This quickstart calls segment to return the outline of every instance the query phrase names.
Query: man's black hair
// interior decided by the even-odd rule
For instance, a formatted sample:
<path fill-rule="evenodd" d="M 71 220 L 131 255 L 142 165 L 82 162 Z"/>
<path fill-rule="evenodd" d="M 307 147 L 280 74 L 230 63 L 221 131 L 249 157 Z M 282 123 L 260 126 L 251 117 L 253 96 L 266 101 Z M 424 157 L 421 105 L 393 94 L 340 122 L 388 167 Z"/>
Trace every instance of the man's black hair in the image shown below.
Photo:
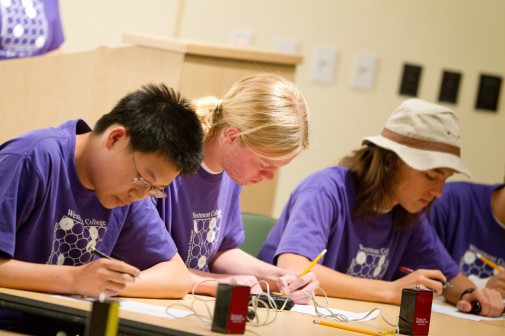
<path fill-rule="evenodd" d="M 102 134 L 110 125 L 119 124 L 126 128 L 130 139 L 131 150 L 147 153 L 154 153 L 168 158 L 181 173 L 194 173 L 200 165 L 203 158 L 203 130 L 200 122 L 186 99 L 180 97 L 172 88 L 168 88 L 163 84 L 157 85 L 149 84 L 136 91 L 130 93 L 120 100 L 113 109 L 98 120 L 93 131 L 94 134 Z"/>

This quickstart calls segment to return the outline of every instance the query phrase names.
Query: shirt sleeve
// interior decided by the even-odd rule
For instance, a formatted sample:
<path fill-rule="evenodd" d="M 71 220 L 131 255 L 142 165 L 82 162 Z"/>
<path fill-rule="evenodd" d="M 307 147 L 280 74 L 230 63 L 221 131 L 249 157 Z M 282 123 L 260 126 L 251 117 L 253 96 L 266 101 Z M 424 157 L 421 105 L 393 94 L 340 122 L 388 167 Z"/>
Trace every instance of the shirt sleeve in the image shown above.
<path fill-rule="evenodd" d="M 38 171 L 32 166 L 30 158 L 21 154 L 12 154 L 4 152 L 0 154 L 0 193 L 0 251 L 4 257 L 12 258 L 15 256 L 16 236 L 17 231 L 30 216 L 33 210 L 37 205 L 37 199 L 48 196 L 44 194 L 43 179 Z"/>
<path fill-rule="evenodd" d="M 327 193 L 325 188 L 321 189 L 309 187 L 299 191 L 290 201 L 283 215 L 280 219 L 280 226 L 285 226 L 284 230 L 281 234 L 277 248 L 274 254 L 274 261 L 280 254 L 287 253 L 293 253 L 301 255 L 313 260 L 321 251 L 327 247 L 332 228 L 336 221 L 336 215 L 337 203 L 333 195 Z"/>

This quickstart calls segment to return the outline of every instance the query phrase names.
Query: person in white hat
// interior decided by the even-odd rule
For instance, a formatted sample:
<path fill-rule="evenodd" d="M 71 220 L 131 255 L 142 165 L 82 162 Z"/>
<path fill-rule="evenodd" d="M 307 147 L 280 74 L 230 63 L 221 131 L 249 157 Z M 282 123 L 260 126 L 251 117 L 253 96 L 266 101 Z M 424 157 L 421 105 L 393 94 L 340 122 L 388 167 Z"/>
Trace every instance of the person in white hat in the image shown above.
<path fill-rule="evenodd" d="M 323 169 L 306 178 L 293 192 L 276 225 L 270 233 L 258 257 L 263 260 L 291 270 L 302 271 L 322 250 L 327 249 L 325 256 L 312 268 L 327 296 L 381 302 L 400 305 L 403 288 L 433 289 L 435 295 L 443 294 L 447 301 L 454 304 L 463 312 L 469 312 L 480 303 L 480 315 L 497 316 L 502 314 L 504 307 L 500 293 L 491 289 L 475 289 L 475 285 L 461 273 L 427 221 L 427 211 L 434 200 L 441 196 L 445 181 L 455 173 L 471 174 L 460 159 L 459 119 L 450 109 L 419 99 L 410 99 L 403 102 L 390 117 L 380 135 L 364 138 L 363 146 L 341 160 L 340 166 Z"/>

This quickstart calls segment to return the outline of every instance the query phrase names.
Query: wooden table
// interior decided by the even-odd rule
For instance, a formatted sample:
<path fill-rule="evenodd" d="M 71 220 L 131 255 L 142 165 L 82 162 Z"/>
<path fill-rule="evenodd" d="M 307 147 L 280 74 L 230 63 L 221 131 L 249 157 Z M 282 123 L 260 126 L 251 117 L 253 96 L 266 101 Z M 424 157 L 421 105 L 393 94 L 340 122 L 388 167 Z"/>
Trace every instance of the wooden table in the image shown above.
<path fill-rule="evenodd" d="M 91 308 L 91 302 L 71 300 L 49 294 L 11 289 L 0 288 L 0 306 L 84 324 Z M 120 331 L 127 335 L 223 335 L 212 331 L 209 323 L 205 323 L 194 316 L 178 319 L 172 319 L 143 314 L 136 312 L 120 310 Z M 292 336 L 301 335 L 360 335 L 354 332 L 314 324 L 313 320 L 317 317 L 290 311 L 279 312 L 274 323 L 266 326 L 253 327 L 251 323 L 247 323 L 246 335 L 288 335 Z M 505 335 L 505 321 L 501 320 L 483 321 L 474 321 L 432 312 L 429 335 L 436 336 L 455 335 L 459 336 L 490 335 Z M 331 308 L 360 313 L 366 312 L 379 307 L 383 316 L 390 322 L 396 322 L 400 307 L 391 305 L 340 299 L 330 299 L 328 304 Z M 193 296 L 189 295 L 182 300 L 125 299 L 131 301 L 166 307 L 173 304 L 191 305 L 194 300 Z M 379 315 L 374 320 L 363 322 L 353 322 L 351 326 L 376 331 L 392 328 Z M 195 306 L 200 314 L 206 314 L 203 305 L 199 304 Z M 259 316 L 264 318 L 265 309 L 259 309 Z M 207 301 L 213 313 L 213 300 Z M 180 307 L 176 306 L 172 308 L 184 310 Z M 317 300 L 322 303 L 322 297 Z"/>

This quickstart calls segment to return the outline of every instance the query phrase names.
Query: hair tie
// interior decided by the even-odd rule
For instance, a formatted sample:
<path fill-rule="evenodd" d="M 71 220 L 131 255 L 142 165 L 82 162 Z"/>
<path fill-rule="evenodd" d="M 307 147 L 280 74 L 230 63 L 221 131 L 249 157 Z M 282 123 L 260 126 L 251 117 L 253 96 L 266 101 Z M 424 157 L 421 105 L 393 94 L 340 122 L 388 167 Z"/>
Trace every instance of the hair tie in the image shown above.
<path fill-rule="evenodd" d="M 212 113 L 211 119 L 213 124 L 217 123 L 222 117 L 222 102 L 220 99 L 219 101 L 216 105 Z"/>

